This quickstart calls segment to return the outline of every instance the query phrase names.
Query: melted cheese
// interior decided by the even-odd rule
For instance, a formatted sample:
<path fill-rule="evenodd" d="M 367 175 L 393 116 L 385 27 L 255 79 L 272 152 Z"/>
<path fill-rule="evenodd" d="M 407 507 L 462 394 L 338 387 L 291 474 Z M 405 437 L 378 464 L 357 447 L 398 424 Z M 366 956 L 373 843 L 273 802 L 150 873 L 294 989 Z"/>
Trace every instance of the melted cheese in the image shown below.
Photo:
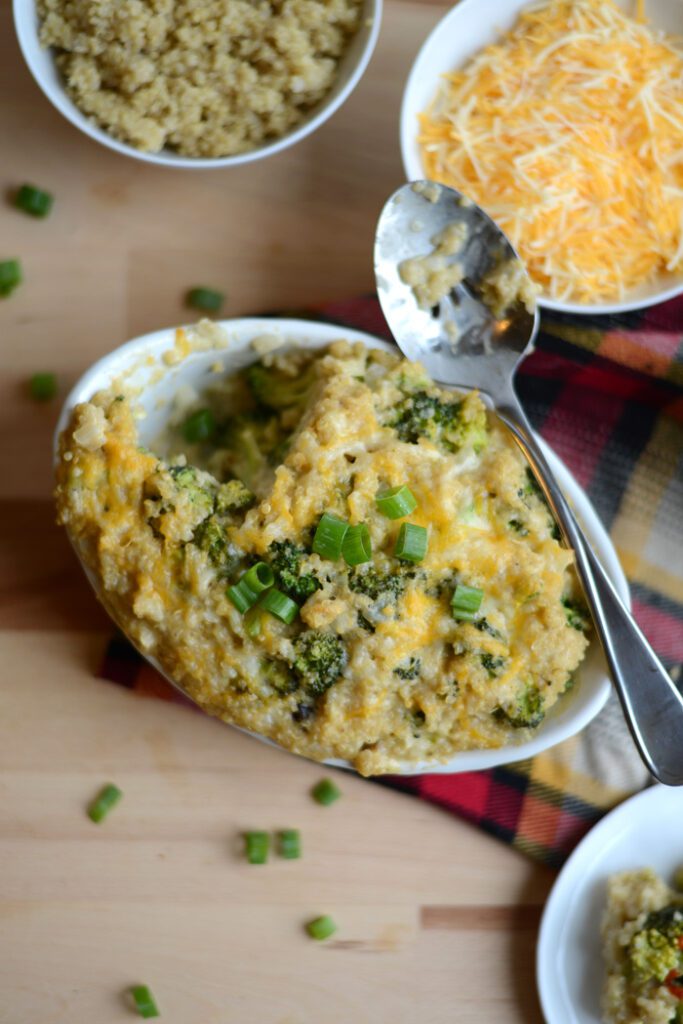
<path fill-rule="evenodd" d="M 420 143 L 427 176 L 457 188 L 481 204 L 511 238 L 535 282 L 553 299 L 588 303 L 621 298 L 629 289 L 663 272 L 683 269 L 683 54 L 671 40 L 645 26 L 642 1 L 633 20 L 624 14 L 612 0 L 551 0 L 522 14 L 516 26 L 500 41 L 479 53 L 462 71 L 446 75 L 432 106 L 420 116 Z"/>

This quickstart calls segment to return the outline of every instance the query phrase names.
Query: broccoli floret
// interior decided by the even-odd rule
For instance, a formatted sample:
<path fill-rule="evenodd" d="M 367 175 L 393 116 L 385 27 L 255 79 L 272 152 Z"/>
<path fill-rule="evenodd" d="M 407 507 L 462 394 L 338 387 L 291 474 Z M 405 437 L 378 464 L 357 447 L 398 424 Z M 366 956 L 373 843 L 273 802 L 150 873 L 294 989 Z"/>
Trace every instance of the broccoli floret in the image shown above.
<path fill-rule="evenodd" d="M 413 578 L 414 573 L 410 572 L 389 573 L 383 574 L 378 572 L 374 569 L 368 569 L 364 571 L 356 571 L 350 574 L 348 581 L 349 588 L 352 592 L 365 595 L 374 602 L 380 600 L 385 603 L 394 603 L 403 595 L 409 579 Z"/>
<path fill-rule="evenodd" d="M 262 675 L 269 685 L 281 696 L 286 696 L 298 690 L 299 684 L 288 665 L 284 662 L 279 660 L 264 660 L 261 665 Z"/>
<path fill-rule="evenodd" d="M 294 642 L 295 658 L 292 667 L 298 679 L 311 695 L 319 696 L 338 680 L 344 669 L 347 661 L 346 649 L 339 637 L 332 633 L 311 630 L 300 634 Z"/>
<path fill-rule="evenodd" d="M 246 486 L 251 489 L 261 473 L 268 465 L 264 443 L 266 439 L 262 425 L 252 418 L 244 416 L 236 416 L 223 424 L 218 439 L 218 447 L 229 449 L 232 456 L 232 467 L 236 475 L 246 482 Z"/>
<path fill-rule="evenodd" d="M 641 983 L 652 978 L 662 981 L 670 971 L 679 967 L 680 959 L 679 941 L 683 934 L 683 906 L 675 903 L 648 914 L 643 926 L 632 938 L 628 952 L 628 958 L 632 971 Z"/>
<path fill-rule="evenodd" d="M 525 525 L 519 518 L 513 517 L 508 522 L 508 527 L 512 530 L 517 533 L 521 536 L 527 536 L 529 532 Z"/>
<path fill-rule="evenodd" d="M 390 425 L 395 429 L 400 439 L 408 443 L 418 443 L 421 437 L 425 437 L 448 451 L 455 451 L 470 443 L 476 452 L 485 446 L 487 438 L 486 412 L 482 407 L 478 407 L 474 416 L 467 416 L 465 412 L 473 407 L 466 405 L 466 401 L 445 402 L 423 391 L 418 391 L 404 400 L 398 407 L 397 416 Z"/>
<path fill-rule="evenodd" d="M 197 479 L 197 470 L 191 466 L 174 466 L 170 468 L 170 473 L 179 489 L 185 492 L 192 503 L 200 508 L 206 516 L 210 515 L 214 506 L 214 495 L 210 489 L 202 486 Z"/>
<path fill-rule="evenodd" d="M 505 721 L 514 728 L 535 728 L 541 723 L 545 715 L 543 697 L 538 688 L 532 684 L 527 684 L 521 691 L 512 705 L 507 708 L 497 707 L 493 713 L 495 718 L 500 721 Z"/>
<path fill-rule="evenodd" d="M 218 570 L 221 577 L 225 577 L 232 574 L 240 561 L 239 557 L 230 546 L 225 526 L 214 516 L 210 516 L 199 524 L 194 531 L 192 540 L 195 545 L 205 552 L 212 565 Z"/>
<path fill-rule="evenodd" d="M 321 584 L 314 573 L 301 573 L 300 568 L 301 559 L 306 555 L 305 549 L 296 545 L 289 540 L 273 542 L 269 548 L 271 559 L 271 564 L 276 580 L 276 586 L 291 598 L 299 603 L 303 603 L 314 593 L 321 588 Z"/>
<path fill-rule="evenodd" d="M 582 605 L 567 598 L 561 600 L 565 610 L 567 623 L 570 627 L 582 632 L 586 632 L 589 628 L 590 624 L 589 616 L 587 611 Z"/>
<path fill-rule="evenodd" d="M 266 367 L 260 361 L 247 368 L 246 379 L 253 396 L 260 405 L 278 411 L 303 404 L 307 397 L 315 380 L 315 370 L 313 361 L 303 371 L 291 376 L 274 367 Z"/>
<path fill-rule="evenodd" d="M 404 680 L 412 680 L 419 677 L 421 669 L 421 659 L 411 656 L 407 664 L 402 666 L 398 666 L 393 669 L 393 674 Z"/>
<path fill-rule="evenodd" d="M 481 664 L 482 664 L 491 679 L 497 677 L 501 669 L 505 663 L 505 659 L 502 657 L 494 656 L 489 653 L 483 653 L 480 657 Z"/>
<path fill-rule="evenodd" d="M 421 729 L 424 725 L 426 721 L 426 716 L 424 711 L 420 709 L 416 709 L 408 712 L 412 725 L 413 735 L 415 738 L 419 738 Z"/>
<path fill-rule="evenodd" d="M 216 496 L 215 509 L 217 514 L 226 515 L 247 509 L 255 500 L 253 493 L 238 479 L 233 479 L 220 485 Z"/>

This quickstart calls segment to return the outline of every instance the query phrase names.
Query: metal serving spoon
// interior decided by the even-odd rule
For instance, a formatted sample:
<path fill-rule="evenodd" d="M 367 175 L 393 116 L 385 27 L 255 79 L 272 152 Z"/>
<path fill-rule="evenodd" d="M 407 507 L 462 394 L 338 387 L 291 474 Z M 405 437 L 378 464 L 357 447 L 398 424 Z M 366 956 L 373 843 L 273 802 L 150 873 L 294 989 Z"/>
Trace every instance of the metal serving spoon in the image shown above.
<path fill-rule="evenodd" d="M 521 360 L 532 350 L 540 319 L 533 301 L 531 313 L 520 300 L 497 318 L 478 296 L 483 277 L 502 260 L 519 260 L 507 237 L 481 209 L 455 190 L 426 181 L 404 185 L 387 200 L 379 220 L 375 243 L 375 274 L 381 306 L 398 346 L 410 360 L 419 360 L 438 383 L 477 388 L 490 397 L 500 418 L 507 425 L 530 464 L 570 547 L 574 549 L 580 579 L 631 734 L 645 764 L 654 777 L 666 785 L 683 785 L 683 698 L 619 597 L 591 547 L 554 478 L 515 393 L 512 378 Z M 443 263 L 463 265 L 463 279 L 432 310 L 419 307 L 411 286 L 403 281 L 399 268 L 403 261 L 434 252 L 436 236 L 453 223 L 465 225 L 465 239 L 457 253 L 445 257 Z"/>

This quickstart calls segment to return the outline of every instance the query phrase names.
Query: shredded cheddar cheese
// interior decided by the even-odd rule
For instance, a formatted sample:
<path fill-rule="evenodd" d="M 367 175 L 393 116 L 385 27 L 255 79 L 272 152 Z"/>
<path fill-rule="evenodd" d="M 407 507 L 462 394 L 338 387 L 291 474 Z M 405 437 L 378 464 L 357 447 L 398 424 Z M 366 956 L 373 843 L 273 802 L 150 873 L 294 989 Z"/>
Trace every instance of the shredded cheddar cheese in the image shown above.
<path fill-rule="evenodd" d="M 683 53 L 673 39 L 645 25 L 642 0 L 631 19 L 611 0 L 552 0 L 526 10 L 512 30 L 469 62 L 462 70 L 445 75 L 432 105 L 420 117 L 420 142 L 425 170 L 429 178 L 455 187 L 481 204 L 509 236 L 543 293 L 554 300 L 588 303 L 622 299 L 634 286 L 653 280 L 659 273 L 683 269 Z"/>

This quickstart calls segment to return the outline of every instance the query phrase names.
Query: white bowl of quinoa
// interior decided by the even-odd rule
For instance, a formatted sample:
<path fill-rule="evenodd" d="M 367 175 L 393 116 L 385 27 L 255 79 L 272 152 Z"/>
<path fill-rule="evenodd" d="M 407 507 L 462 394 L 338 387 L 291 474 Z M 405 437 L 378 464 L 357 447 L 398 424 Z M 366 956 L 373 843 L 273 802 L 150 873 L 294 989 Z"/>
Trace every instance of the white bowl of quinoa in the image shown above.
<path fill-rule="evenodd" d="M 381 0 L 187 0 L 109 0 L 13 0 L 14 20 L 19 44 L 32 76 L 50 101 L 69 121 L 95 140 L 120 153 L 160 165 L 183 168 L 212 168 L 237 165 L 275 154 L 313 132 L 341 106 L 360 80 L 374 50 L 381 19 Z"/>
<path fill-rule="evenodd" d="M 102 603 L 144 656 L 209 713 L 303 756 L 371 774 L 474 770 L 529 757 L 579 731 L 603 706 L 610 688 L 573 572 L 573 556 L 559 544 L 554 523 L 513 442 L 476 393 L 465 395 L 436 388 L 419 365 L 402 360 L 393 346 L 362 333 L 304 321 L 255 319 L 156 332 L 129 343 L 90 368 L 68 397 L 56 433 L 57 512 Z M 551 452 L 552 464 L 621 594 L 628 592 L 612 547 L 584 494 Z"/>

